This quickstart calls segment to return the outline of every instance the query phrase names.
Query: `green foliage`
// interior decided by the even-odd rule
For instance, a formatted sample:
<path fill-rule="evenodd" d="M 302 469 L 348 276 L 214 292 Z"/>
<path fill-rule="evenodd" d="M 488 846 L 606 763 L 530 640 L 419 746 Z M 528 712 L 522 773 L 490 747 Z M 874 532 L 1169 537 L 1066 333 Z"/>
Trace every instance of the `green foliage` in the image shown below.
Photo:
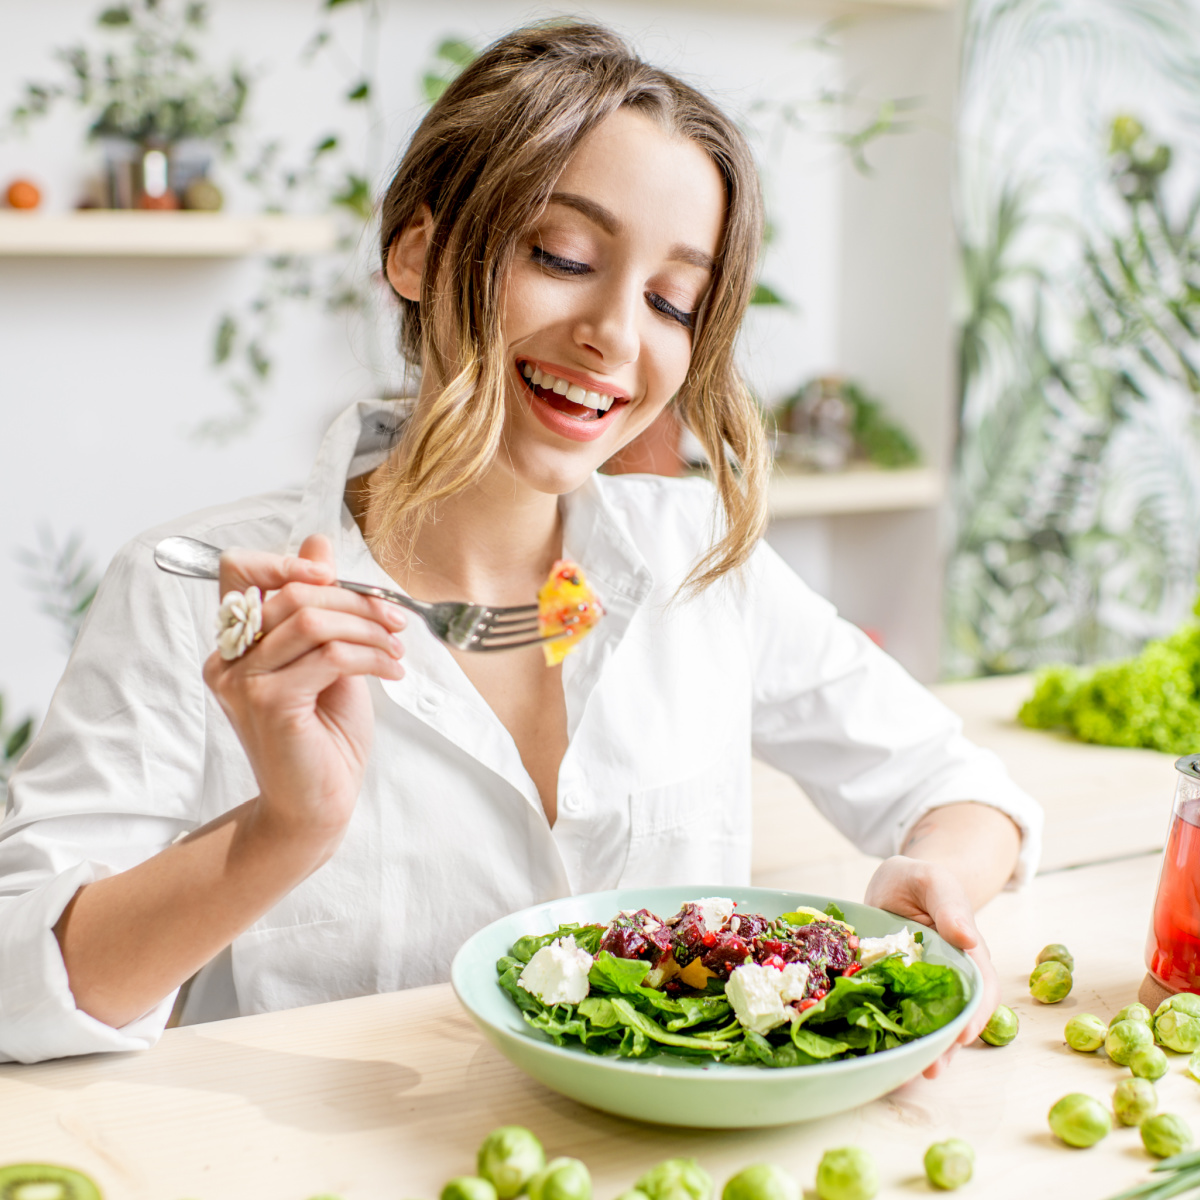
<path fill-rule="evenodd" d="M 28 715 L 14 726 L 7 724 L 3 694 L 0 694 L 0 794 L 20 757 L 32 739 L 34 720 Z M 0 804 L 0 812 L 4 808 Z"/>
<path fill-rule="evenodd" d="M 1176 613 L 1200 561 L 1200 465 L 1200 417 L 1196 334 L 1200 326 L 1200 193 L 1175 217 L 1162 196 L 1170 149 L 1153 143 L 1140 121 L 1125 114 L 1111 122 L 1107 147 L 1112 194 L 1107 227 L 1089 230 L 1058 219 L 1053 232 L 1078 246 L 1078 270 L 1053 281 L 1020 257 L 1022 237 L 1052 231 L 1030 213 L 1035 182 L 1006 180 L 994 196 L 984 236 L 963 241 L 963 271 L 969 307 L 960 342 L 961 397 L 956 542 L 949 569 L 947 613 L 952 675 L 1022 670 L 1055 659 L 1089 662 L 1135 652 L 1163 613 Z M 1191 406 L 1174 426 L 1164 427 L 1164 397 L 1174 396 Z"/>
<path fill-rule="evenodd" d="M 432 61 L 423 73 L 421 81 L 422 94 L 426 103 L 431 105 L 437 101 L 461 71 L 475 59 L 477 53 L 472 46 L 462 39 L 451 37 L 443 40 L 435 49 Z"/>
<path fill-rule="evenodd" d="M 90 559 L 84 554 L 80 534 L 72 533 L 60 545 L 46 526 L 38 529 L 38 544 L 35 549 L 18 549 L 16 556 L 29 572 L 29 584 L 40 598 L 39 609 L 58 624 L 67 650 L 73 645 L 99 585 L 99 577 Z"/>
<path fill-rule="evenodd" d="M 751 305 L 792 307 L 790 303 L 777 292 L 768 285 L 760 281 L 756 285 L 750 301 Z"/>
<path fill-rule="evenodd" d="M 851 405 L 852 413 L 851 430 L 856 443 L 869 461 L 883 467 L 898 468 L 915 465 L 920 457 L 916 446 L 904 429 L 889 419 L 880 403 L 870 398 L 858 385 L 848 382 L 844 388 L 844 395 Z"/>
<path fill-rule="evenodd" d="M 376 214 L 372 183 L 383 169 L 385 152 L 376 133 L 386 124 L 379 103 L 377 51 L 380 43 L 381 10 L 377 0 L 325 0 L 321 13 L 332 15 L 321 23 L 302 51 L 301 60 L 307 65 L 326 55 L 344 74 L 339 99 L 361 136 L 357 139 L 340 130 L 331 130 L 316 140 L 300 162 L 288 162 L 279 141 L 267 141 L 243 167 L 243 179 L 258 191 L 265 211 L 287 212 L 299 203 L 337 214 L 341 231 L 337 254 L 322 262 L 307 257 L 282 255 L 267 260 L 258 292 L 240 310 L 221 313 L 213 334 L 211 361 L 221 371 L 234 398 L 234 409 L 200 424 L 192 431 L 197 438 L 224 445 L 242 434 L 260 418 L 262 393 L 273 372 L 273 342 L 283 310 L 291 304 L 319 301 L 327 312 L 369 315 L 377 301 L 374 258 L 364 273 L 354 257 L 371 240 L 365 234 Z M 438 43 L 419 83 L 425 100 L 431 104 L 477 53 L 464 39 L 449 36 Z M 339 39 L 342 12 L 357 5 L 357 53 Z M 360 140 L 366 148 L 362 153 L 352 148 Z"/>
<path fill-rule="evenodd" d="M 1032 728 L 1063 728 L 1084 741 L 1108 745 L 1150 748 L 1173 754 L 1194 753 L 1200 743 L 1200 620 L 1191 620 L 1168 638 L 1149 642 L 1137 656 L 1083 670 L 1067 665 L 1048 666 L 1038 673 L 1032 695 L 1017 714 L 1022 723 Z M 1196 607 L 1200 617 L 1200 600 Z"/>
<path fill-rule="evenodd" d="M 96 46 L 77 44 L 57 49 L 53 56 L 66 70 L 63 80 L 25 83 L 21 101 L 10 111 L 10 120 L 17 129 L 48 113 L 61 98 L 94 112 L 89 131 L 91 137 L 125 137 L 141 144 L 171 144 L 185 138 L 216 140 L 232 153 L 232 134 L 242 119 L 250 88 L 250 78 L 236 65 L 216 75 L 203 68 L 197 35 L 204 33 L 207 21 L 206 5 L 197 3 L 173 5 L 162 0 L 145 0 L 103 9 L 95 19 L 103 41 Z"/>

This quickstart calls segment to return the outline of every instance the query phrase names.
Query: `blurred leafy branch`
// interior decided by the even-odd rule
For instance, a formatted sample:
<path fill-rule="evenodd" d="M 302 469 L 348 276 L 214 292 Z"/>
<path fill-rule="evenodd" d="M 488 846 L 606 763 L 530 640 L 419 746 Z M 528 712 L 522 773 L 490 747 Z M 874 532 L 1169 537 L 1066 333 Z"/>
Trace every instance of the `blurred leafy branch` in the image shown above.
<path fill-rule="evenodd" d="M 82 538 L 78 533 L 73 533 L 60 543 L 48 527 L 40 526 L 37 533 L 37 546 L 32 549 L 19 549 L 16 553 L 17 560 L 27 569 L 29 586 L 39 598 L 39 610 L 57 623 L 66 650 L 72 647 L 99 585 L 99 576 L 92 561 L 84 552 Z"/>
<path fill-rule="evenodd" d="M 866 177 L 875 172 L 867 152 L 883 139 L 912 132 L 924 101 L 919 97 L 868 97 L 859 89 L 832 85 L 821 80 L 822 55 L 832 69 L 841 51 L 840 35 L 852 24 L 854 18 L 837 18 L 826 23 L 815 35 L 800 42 L 796 49 L 816 55 L 814 70 L 805 73 L 805 79 L 815 80 L 810 90 L 799 96 L 763 97 L 749 105 L 745 121 L 747 132 L 762 144 L 761 169 L 768 187 L 768 207 L 772 207 L 769 192 L 769 164 L 781 158 L 789 136 L 799 134 L 813 136 L 845 151 L 853 168 Z M 793 308 L 783 289 L 759 279 L 750 305 Z M 776 236 L 776 223 L 768 218 L 763 247 L 768 250 Z"/>
<path fill-rule="evenodd" d="M 1191 588 L 1200 556 L 1200 404 L 1196 353 L 1200 346 L 1200 193 L 1172 217 L 1163 190 L 1173 155 L 1133 117 L 1123 114 L 1111 122 L 1107 152 L 1109 180 L 1118 208 L 1107 228 L 1076 229 L 1079 269 L 1067 280 L 1052 280 L 1013 252 L 1017 235 L 1036 221 L 1026 207 L 1030 186 L 1005 185 L 997 196 L 987 241 L 963 244 L 963 266 L 970 306 L 960 340 L 962 435 L 959 448 L 958 525 L 949 578 L 949 633 L 954 674 L 1020 670 L 1054 659 L 1089 662 L 1135 651 L 1160 622 L 1170 620 Z M 1066 337 L 1053 335 L 1045 296 L 1049 290 L 1070 322 Z M 991 386 L 993 403 L 971 420 L 972 391 Z M 1014 299 L 1017 280 L 1033 285 L 1024 308 Z"/>
<path fill-rule="evenodd" d="M 376 216 L 371 182 L 380 174 L 388 149 L 378 141 L 386 122 L 378 104 L 378 52 L 382 14 L 377 0 L 324 0 L 321 23 L 301 52 L 301 62 L 308 66 L 323 57 L 335 62 L 344 80 L 340 100 L 346 114 L 359 128 L 357 139 L 340 128 L 321 133 L 298 163 L 287 161 L 281 141 L 267 141 L 244 170 L 243 179 L 260 193 L 265 212 L 284 212 L 299 202 L 338 215 L 340 227 L 336 255 L 322 265 L 298 254 L 267 258 L 259 287 L 248 301 L 221 314 L 212 337 L 212 363 L 224 376 L 236 400 L 234 412 L 202 423 L 194 430 L 197 436 L 223 445 L 248 429 L 260 416 L 262 391 L 271 379 L 275 363 L 272 342 L 285 304 L 316 301 L 329 313 L 355 313 L 369 321 L 379 296 L 379 270 L 373 259 L 365 269 L 356 261 Z M 463 39 L 447 37 L 436 46 L 418 81 L 424 102 L 432 104 L 476 53 Z M 347 50 L 331 18 L 332 10 L 356 8 L 360 21 L 357 54 Z M 387 374 L 382 363 L 370 363 L 380 380 Z"/>
<path fill-rule="evenodd" d="M 169 145 L 189 137 L 214 142 L 229 156 L 235 151 L 234 132 L 241 122 L 250 88 L 249 76 L 237 65 L 215 75 L 202 65 L 198 38 L 207 27 L 207 5 L 193 0 L 177 6 L 163 0 L 142 0 L 103 8 L 94 20 L 103 41 L 98 47 L 77 43 L 54 50 L 53 57 L 65 71 L 60 80 L 25 82 L 20 100 L 9 112 L 10 127 L 24 132 L 34 120 L 47 115 L 61 99 L 96 112 L 88 131 L 91 138 L 120 137 L 144 144 Z"/>
<path fill-rule="evenodd" d="M 59 543 L 49 528 L 43 526 L 38 529 L 36 549 L 19 549 L 15 557 L 28 571 L 28 583 L 40 600 L 39 610 L 53 619 L 58 626 L 66 649 L 71 649 L 98 588 L 99 577 L 91 560 L 85 555 L 81 536 L 75 532 Z M 0 814 L 5 809 L 7 782 L 19 758 L 32 740 L 35 719 L 28 715 L 13 726 L 6 721 L 4 699 L 0 694 L 0 801 Z"/>

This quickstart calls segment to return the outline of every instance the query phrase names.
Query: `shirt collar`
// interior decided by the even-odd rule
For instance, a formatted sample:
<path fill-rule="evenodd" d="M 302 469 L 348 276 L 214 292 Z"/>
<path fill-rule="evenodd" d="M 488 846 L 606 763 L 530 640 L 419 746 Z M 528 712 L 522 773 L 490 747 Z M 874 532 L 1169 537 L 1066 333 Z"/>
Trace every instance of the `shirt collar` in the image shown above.
<path fill-rule="evenodd" d="M 564 525 L 564 555 L 580 563 L 606 610 L 606 617 L 564 662 L 564 687 L 571 740 L 584 717 L 589 698 L 638 611 L 653 589 L 653 575 L 597 475 L 560 500 Z M 344 501 L 345 483 L 384 463 L 402 429 L 409 402 L 368 400 L 351 405 L 333 422 L 322 443 L 304 492 L 288 542 L 288 553 L 296 553 L 305 537 L 318 532 L 330 537 L 338 552 L 339 568 L 366 582 L 396 587 L 371 556 Z M 417 617 L 408 626 L 405 681 L 383 684 L 391 699 L 474 755 L 519 789 L 540 810 L 540 801 L 506 730 L 470 685 L 450 655 L 430 635 Z"/>

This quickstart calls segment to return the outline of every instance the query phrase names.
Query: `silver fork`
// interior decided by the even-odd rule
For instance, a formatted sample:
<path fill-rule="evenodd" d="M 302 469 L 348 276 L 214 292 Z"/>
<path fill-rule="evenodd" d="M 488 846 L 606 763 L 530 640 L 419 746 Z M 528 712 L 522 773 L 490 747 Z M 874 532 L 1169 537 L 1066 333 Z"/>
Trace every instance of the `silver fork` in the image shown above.
<path fill-rule="evenodd" d="M 436 637 L 459 651 L 485 651 L 510 649 L 553 641 L 564 635 L 537 636 L 537 605 L 494 607 L 458 602 L 422 602 L 392 590 L 350 581 L 336 580 L 336 585 L 364 596 L 377 598 L 399 605 L 419 615 Z M 164 571 L 182 576 L 215 580 L 219 578 L 220 549 L 197 539 L 173 535 L 159 542 L 154 551 L 155 563 Z"/>

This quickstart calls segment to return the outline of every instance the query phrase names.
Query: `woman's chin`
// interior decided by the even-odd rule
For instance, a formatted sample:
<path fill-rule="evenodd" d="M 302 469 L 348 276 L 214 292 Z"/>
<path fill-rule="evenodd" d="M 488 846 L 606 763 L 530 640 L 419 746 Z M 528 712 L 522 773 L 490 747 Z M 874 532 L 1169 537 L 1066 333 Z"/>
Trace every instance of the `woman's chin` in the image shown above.
<path fill-rule="evenodd" d="M 507 457 L 506 465 L 514 477 L 532 491 L 549 495 L 564 495 L 579 489 L 609 456 L 602 453 L 582 454 L 575 452 L 557 452 L 540 447 L 535 450 L 525 453 L 512 452 Z M 504 463 L 505 457 L 503 450 L 497 460 Z"/>

